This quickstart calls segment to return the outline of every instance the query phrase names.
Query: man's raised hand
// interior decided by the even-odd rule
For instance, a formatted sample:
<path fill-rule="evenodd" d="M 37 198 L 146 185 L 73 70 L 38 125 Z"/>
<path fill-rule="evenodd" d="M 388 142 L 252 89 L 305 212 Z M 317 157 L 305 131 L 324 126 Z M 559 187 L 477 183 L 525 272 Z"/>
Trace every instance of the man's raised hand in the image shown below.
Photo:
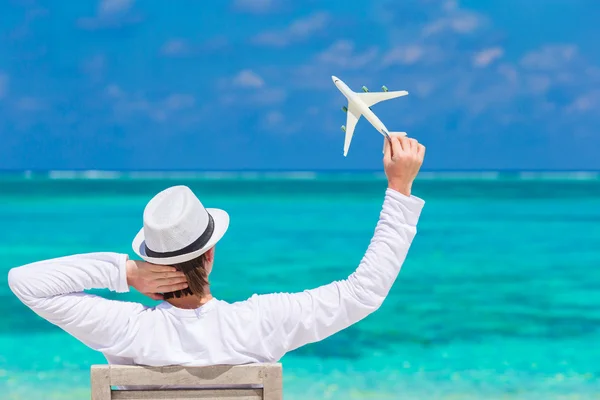
<path fill-rule="evenodd" d="M 418 173 L 423 161 L 425 153 L 425 147 L 415 139 L 405 137 L 391 136 L 390 141 L 386 141 L 383 160 L 384 164 L 384 170 L 388 180 L 388 187 L 410 197 L 412 184 Z"/>

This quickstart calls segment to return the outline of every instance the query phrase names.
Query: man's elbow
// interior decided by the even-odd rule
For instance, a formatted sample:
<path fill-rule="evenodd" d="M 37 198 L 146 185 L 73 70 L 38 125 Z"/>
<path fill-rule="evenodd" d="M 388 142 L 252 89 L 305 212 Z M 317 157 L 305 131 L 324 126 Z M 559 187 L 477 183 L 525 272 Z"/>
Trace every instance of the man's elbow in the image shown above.
<path fill-rule="evenodd" d="M 379 276 L 366 277 L 364 274 L 359 274 L 355 272 L 347 278 L 347 290 L 357 302 L 366 308 L 370 309 L 373 312 L 380 308 L 389 293 L 391 286 L 387 279 L 383 279 Z M 392 284 L 393 280 L 390 279 Z"/>
<path fill-rule="evenodd" d="M 11 290 L 19 299 L 23 300 L 25 293 L 25 270 L 21 267 L 16 267 L 18 268 L 13 268 L 9 270 L 8 277 L 8 285 Z"/>
<path fill-rule="evenodd" d="M 379 309 L 383 304 L 385 297 L 375 296 L 372 295 L 368 300 L 363 300 L 363 304 L 368 311 L 369 311 L 369 314 L 373 313 Z"/>
<path fill-rule="evenodd" d="M 359 315 L 355 316 L 361 319 L 371 314 L 379 309 L 382 305 L 386 297 L 385 294 L 370 290 L 361 286 L 352 286 L 350 291 L 352 300 L 354 307 Z"/>

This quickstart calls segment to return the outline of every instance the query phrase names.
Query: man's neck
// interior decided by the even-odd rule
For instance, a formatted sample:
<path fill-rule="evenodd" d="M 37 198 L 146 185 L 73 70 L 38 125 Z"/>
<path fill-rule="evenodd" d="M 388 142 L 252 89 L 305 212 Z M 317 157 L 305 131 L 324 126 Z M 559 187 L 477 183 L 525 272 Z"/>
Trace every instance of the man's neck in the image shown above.
<path fill-rule="evenodd" d="M 165 301 L 175 307 L 183 309 L 195 309 L 200 307 L 206 303 L 213 298 L 209 290 L 201 297 L 194 295 L 185 296 L 178 298 L 172 298 Z"/>

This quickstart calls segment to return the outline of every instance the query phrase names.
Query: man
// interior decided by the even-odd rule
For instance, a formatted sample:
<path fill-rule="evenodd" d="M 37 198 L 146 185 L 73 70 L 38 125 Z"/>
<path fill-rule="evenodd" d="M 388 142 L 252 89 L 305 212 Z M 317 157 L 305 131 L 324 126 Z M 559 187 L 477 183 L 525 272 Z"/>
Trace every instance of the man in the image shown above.
<path fill-rule="evenodd" d="M 248 300 L 231 304 L 212 297 L 208 281 L 215 255 L 214 246 L 227 230 L 229 218 L 225 211 L 205 208 L 186 186 L 172 187 L 156 195 L 144 209 L 144 227 L 133 241 L 133 249 L 144 261 L 129 260 L 126 254 L 98 253 L 71 256 L 39 262 L 12 269 L 9 273 L 9 285 L 18 298 L 40 316 L 57 325 L 93 349 L 102 352 L 110 364 L 177 365 L 194 366 L 277 361 L 286 353 L 308 343 L 319 341 L 359 321 L 379 308 L 397 277 L 416 231 L 416 225 L 424 202 L 411 195 L 411 187 L 423 161 L 425 148 L 414 139 L 393 137 L 385 147 L 384 168 L 388 181 L 383 208 L 372 240 L 357 270 L 347 278 L 315 289 L 293 294 L 284 293 L 253 296 Z M 111 300 L 85 293 L 85 289 L 106 288 L 118 292 L 127 292 L 130 286 L 163 302 L 153 308 L 136 303 Z"/>

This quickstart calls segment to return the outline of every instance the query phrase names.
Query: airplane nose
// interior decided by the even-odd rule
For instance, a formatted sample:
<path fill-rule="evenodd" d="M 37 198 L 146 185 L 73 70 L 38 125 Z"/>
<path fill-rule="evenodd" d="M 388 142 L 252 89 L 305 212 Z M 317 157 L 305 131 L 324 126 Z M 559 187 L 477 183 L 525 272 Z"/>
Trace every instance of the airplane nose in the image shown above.
<path fill-rule="evenodd" d="M 332 76 L 332 78 L 331 76 L 332 80 L 334 83 L 339 80 L 336 76 Z"/>

